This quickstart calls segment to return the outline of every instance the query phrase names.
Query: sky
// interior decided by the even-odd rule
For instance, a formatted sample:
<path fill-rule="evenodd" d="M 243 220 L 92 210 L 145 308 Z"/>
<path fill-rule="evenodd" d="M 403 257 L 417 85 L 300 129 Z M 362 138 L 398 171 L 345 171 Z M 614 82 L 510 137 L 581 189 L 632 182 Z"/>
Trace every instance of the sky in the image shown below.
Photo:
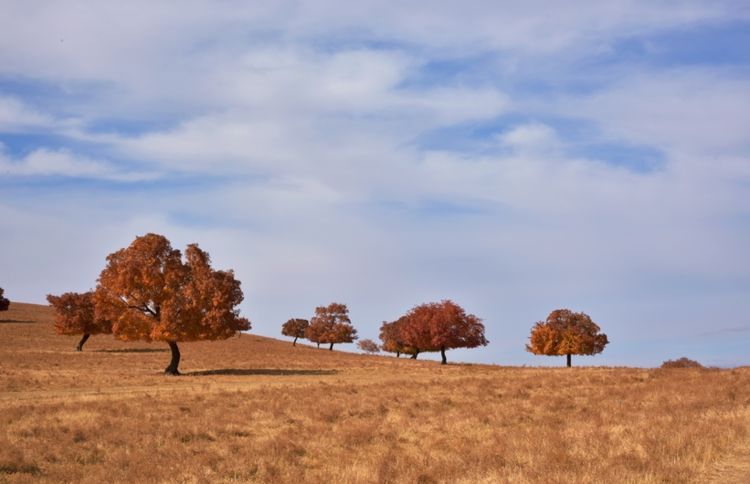
<path fill-rule="evenodd" d="M 315 307 L 334 301 L 346 303 L 361 338 L 377 339 L 379 327 L 420 303 L 451 299 L 484 320 L 489 346 L 448 352 L 449 360 L 507 365 L 564 365 L 564 358 L 531 355 L 524 349 L 532 325 L 560 307 L 588 313 L 611 341 L 600 356 L 574 358 L 574 364 L 648 366 L 684 356 L 715 366 L 750 365 L 750 4 L 746 1 L 431 1 L 224 1 L 34 2 L 7 0 L 0 3 L 0 285 L 11 300 L 44 304 L 46 294 L 93 289 L 107 255 L 147 232 L 163 233 L 180 250 L 193 241 L 210 253 L 215 268 L 234 270 L 246 297 L 240 308 L 258 334 L 280 338 L 280 324 L 292 317 L 311 317 Z"/>

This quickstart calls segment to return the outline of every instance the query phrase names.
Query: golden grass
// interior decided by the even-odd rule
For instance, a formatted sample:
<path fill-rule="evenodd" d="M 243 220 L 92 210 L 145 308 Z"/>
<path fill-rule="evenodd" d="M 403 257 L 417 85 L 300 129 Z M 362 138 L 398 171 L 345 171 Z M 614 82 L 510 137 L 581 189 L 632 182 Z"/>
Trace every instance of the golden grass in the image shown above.
<path fill-rule="evenodd" d="M 405 483 L 457 482 L 470 483 L 523 482 L 692 482 L 719 481 L 731 462 L 750 442 L 750 370 L 650 370 L 626 368 L 515 368 L 478 365 L 440 365 L 430 362 L 332 352 L 251 335 L 218 342 L 182 344 L 182 377 L 165 377 L 161 373 L 170 358 L 166 345 L 121 343 L 108 336 L 92 336 L 81 354 L 73 351 L 78 338 L 54 335 L 49 308 L 15 303 L 0 318 L 0 481 L 150 482 L 154 481 L 361 482 Z"/>

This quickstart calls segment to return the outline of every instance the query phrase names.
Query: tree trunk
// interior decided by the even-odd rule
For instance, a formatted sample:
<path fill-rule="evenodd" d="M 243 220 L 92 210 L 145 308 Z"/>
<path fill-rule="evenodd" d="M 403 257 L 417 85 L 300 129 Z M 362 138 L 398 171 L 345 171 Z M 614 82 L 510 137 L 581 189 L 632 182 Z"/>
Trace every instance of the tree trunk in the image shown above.
<path fill-rule="evenodd" d="M 80 352 L 81 351 L 82 351 L 83 346 L 90 336 L 90 334 L 86 333 L 82 335 L 82 337 L 77 346 L 76 347 L 76 351 Z"/>
<path fill-rule="evenodd" d="M 396 354 L 397 358 L 400 358 L 400 352 L 397 351 Z"/>
<path fill-rule="evenodd" d="M 298 338 L 298 337 L 295 336 L 293 343 L 293 346 L 296 346 L 296 342 Z"/>
<path fill-rule="evenodd" d="M 414 352 L 416 353 L 412 354 L 411 359 L 415 359 L 416 360 L 419 353 L 420 352 L 416 351 Z"/>
<path fill-rule="evenodd" d="M 566 355 L 567 357 L 567 367 L 572 367 L 572 360 L 571 355 L 570 353 Z"/>
<path fill-rule="evenodd" d="M 317 347 L 319 350 L 320 346 L 320 342 L 317 342 Z"/>
<path fill-rule="evenodd" d="M 447 365 L 447 360 L 445 352 L 445 347 L 441 347 L 441 353 L 442 359 L 441 364 L 445 365 L 446 363 Z"/>
<path fill-rule="evenodd" d="M 169 365 L 165 370 L 165 375 L 180 375 L 178 368 L 179 363 L 180 359 L 180 352 L 176 342 L 174 341 L 168 341 L 169 346 L 171 351 L 171 361 Z"/>
<path fill-rule="evenodd" d="M 329 351 L 332 351 L 334 344 L 335 343 L 330 343 Z"/>

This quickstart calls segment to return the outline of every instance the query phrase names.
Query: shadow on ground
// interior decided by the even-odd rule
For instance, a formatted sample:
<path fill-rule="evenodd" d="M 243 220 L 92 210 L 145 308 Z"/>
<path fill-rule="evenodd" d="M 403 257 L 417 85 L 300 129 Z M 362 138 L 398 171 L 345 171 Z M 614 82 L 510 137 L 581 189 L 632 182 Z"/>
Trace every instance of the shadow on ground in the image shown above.
<path fill-rule="evenodd" d="M 339 372 L 336 370 L 315 370 L 293 369 L 218 369 L 216 370 L 209 370 L 184 373 L 182 375 L 189 376 L 227 375 L 244 376 L 262 375 L 281 376 L 305 375 L 309 376 L 322 375 L 331 375 Z"/>
<path fill-rule="evenodd" d="M 129 349 L 103 349 L 95 350 L 96 352 L 113 353 L 154 353 L 169 352 L 169 349 L 153 348 L 131 348 Z"/>
<path fill-rule="evenodd" d="M 31 320 L 27 320 L 7 319 L 0 319 L 0 324 L 5 323 L 35 323 L 35 321 Z"/>

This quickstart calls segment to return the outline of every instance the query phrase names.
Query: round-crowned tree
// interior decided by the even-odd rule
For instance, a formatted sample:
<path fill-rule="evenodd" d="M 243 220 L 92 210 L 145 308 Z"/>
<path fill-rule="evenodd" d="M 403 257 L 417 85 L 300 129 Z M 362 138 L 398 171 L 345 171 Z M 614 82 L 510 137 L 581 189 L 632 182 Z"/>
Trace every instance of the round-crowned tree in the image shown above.
<path fill-rule="evenodd" d="M 4 311 L 9 309 L 10 302 L 9 299 L 5 298 L 4 295 L 4 289 L 0 287 L 0 311 Z"/>
<path fill-rule="evenodd" d="M 380 347 L 373 341 L 369 339 L 365 339 L 359 341 L 357 345 L 359 349 L 369 354 L 374 354 L 380 352 Z"/>
<path fill-rule="evenodd" d="M 306 336 L 309 340 L 318 344 L 323 343 L 330 343 L 329 350 L 333 350 L 333 345 L 337 343 L 350 343 L 357 339 L 357 331 L 352 325 L 348 313 L 347 305 L 333 302 L 327 306 L 320 306 L 315 309 L 315 315 L 310 319 L 310 323 L 306 331 Z"/>
<path fill-rule="evenodd" d="M 567 309 L 559 309 L 551 312 L 545 321 L 538 321 L 532 329 L 529 342 L 526 346 L 526 350 L 534 354 L 556 356 L 566 355 L 567 368 L 572 366 L 572 355 L 592 355 L 600 353 L 609 342 L 606 335 L 600 332 L 600 327 L 586 314 L 582 312 L 577 313 Z"/>
<path fill-rule="evenodd" d="M 418 350 L 405 344 L 401 333 L 403 325 L 408 323 L 408 318 L 404 316 L 393 322 L 388 322 L 384 321 L 381 326 L 379 335 L 381 342 L 381 349 L 386 352 L 395 353 L 397 358 L 403 353 L 411 355 L 411 358 L 416 359 L 418 354 Z"/>
<path fill-rule="evenodd" d="M 400 332 L 405 345 L 413 348 L 418 352 L 426 352 L 439 351 L 441 355 L 441 364 L 447 364 L 446 350 L 456 348 L 471 348 L 488 345 L 488 341 L 485 337 L 483 325 L 480 318 L 472 314 L 467 314 L 463 308 L 450 300 L 444 300 L 438 303 L 428 303 L 419 305 L 411 309 L 405 316 L 406 320 L 402 324 Z"/>
<path fill-rule="evenodd" d="M 243 299 L 239 281 L 235 279 L 233 271 L 212 270 L 209 255 L 194 244 L 187 245 L 184 261 L 180 250 L 174 250 L 164 235 L 148 234 L 137 238 L 129 246 L 107 256 L 107 265 L 100 275 L 94 297 L 97 315 L 111 321 L 113 335 L 122 340 L 164 341 L 170 346 L 172 360 L 165 370 L 166 374 L 177 375 L 180 358 L 178 342 L 225 339 L 251 328 L 250 321 L 240 316 L 237 307 Z"/>
<path fill-rule="evenodd" d="M 305 319 L 293 318 L 285 322 L 282 326 L 282 335 L 288 336 L 294 338 L 293 342 L 293 346 L 296 346 L 296 342 L 298 338 L 305 338 L 306 329 L 309 325 L 309 321 Z"/>
<path fill-rule="evenodd" d="M 83 293 L 68 292 L 58 296 L 48 295 L 47 300 L 55 310 L 55 316 L 54 327 L 57 334 L 66 335 L 83 335 L 76 347 L 76 351 L 82 351 L 83 346 L 91 335 L 112 333 L 112 323 L 108 320 L 96 316 L 93 290 Z"/>

